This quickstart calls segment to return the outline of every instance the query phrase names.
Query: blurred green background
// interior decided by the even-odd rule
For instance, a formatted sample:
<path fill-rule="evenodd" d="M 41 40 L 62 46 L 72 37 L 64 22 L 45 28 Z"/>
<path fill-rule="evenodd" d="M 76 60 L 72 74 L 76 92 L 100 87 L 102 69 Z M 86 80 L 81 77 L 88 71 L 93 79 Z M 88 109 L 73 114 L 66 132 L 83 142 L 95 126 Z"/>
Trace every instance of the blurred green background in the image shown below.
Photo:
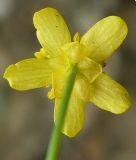
<path fill-rule="evenodd" d="M 61 150 L 59 156 L 59 160 L 130 160 L 136 160 L 136 99 L 135 101 L 136 93 L 136 24 L 136 4 L 135 0 L 55 0 L 21 0 L 0 0 L 0 82 L 0 160 L 44 160 L 44 156 L 47 149 L 47 146 L 53 124 L 53 110 L 54 102 L 49 100 L 46 95 L 48 89 L 39 89 L 21 92 L 11 89 L 6 81 L 2 77 L 4 71 L 7 66 L 23 59 L 32 57 L 35 51 L 39 50 L 40 46 L 35 35 L 35 30 L 32 23 L 32 19 L 34 12 L 48 6 L 58 9 L 64 17 L 70 29 L 72 34 L 78 31 L 82 34 L 86 32 L 93 24 L 102 18 L 109 15 L 117 15 L 122 17 L 128 24 L 129 32 L 127 38 L 121 47 L 117 51 L 118 53 L 113 55 L 107 62 L 107 67 L 105 69 L 112 77 L 127 88 L 132 98 L 132 107 L 127 113 L 120 115 L 114 115 L 108 112 L 103 111 L 89 104 L 86 109 L 86 119 L 84 127 L 76 137 L 72 139 L 63 136 Z"/>

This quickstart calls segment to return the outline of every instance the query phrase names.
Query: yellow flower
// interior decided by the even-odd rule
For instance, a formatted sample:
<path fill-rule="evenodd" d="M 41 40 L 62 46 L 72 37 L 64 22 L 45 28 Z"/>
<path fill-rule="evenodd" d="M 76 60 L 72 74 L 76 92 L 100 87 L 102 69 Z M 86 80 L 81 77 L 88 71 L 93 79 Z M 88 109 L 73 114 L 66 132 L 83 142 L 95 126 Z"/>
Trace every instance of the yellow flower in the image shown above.
<path fill-rule="evenodd" d="M 75 35 L 72 43 L 70 33 L 68 28 L 65 22 L 62 17 L 56 9 L 50 8 L 45 8 L 35 13 L 33 19 L 34 25 L 37 30 L 37 37 L 40 43 L 43 48 L 38 52 L 34 53 L 36 58 L 32 58 L 21 61 L 15 64 L 9 66 L 6 70 L 4 74 L 4 78 L 8 80 L 11 87 L 18 90 L 25 90 L 43 87 L 51 86 L 52 88 L 48 95 L 49 99 L 55 98 L 54 120 L 56 119 L 56 115 L 59 109 L 59 104 L 61 100 L 64 86 L 70 66 L 77 63 L 78 70 L 71 98 L 69 103 L 64 125 L 62 132 L 66 135 L 70 137 L 74 137 L 78 133 L 82 127 L 84 122 L 84 113 L 86 104 L 90 101 L 91 102 L 102 109 L 113 113 L 118 114 L 125 112 L 130 106 L 130 99 L 127 91 L 119 84 L 113 80 L 106 74 L 102 72 L 102 68 L 105 60 L 117 49 L 125 38 L 128 31 L 126 23 L 119 17 L 115 16 L 110 16 L 103 19 L 98 22 L 86 33 L 80 38 L 78 31 Z"/>

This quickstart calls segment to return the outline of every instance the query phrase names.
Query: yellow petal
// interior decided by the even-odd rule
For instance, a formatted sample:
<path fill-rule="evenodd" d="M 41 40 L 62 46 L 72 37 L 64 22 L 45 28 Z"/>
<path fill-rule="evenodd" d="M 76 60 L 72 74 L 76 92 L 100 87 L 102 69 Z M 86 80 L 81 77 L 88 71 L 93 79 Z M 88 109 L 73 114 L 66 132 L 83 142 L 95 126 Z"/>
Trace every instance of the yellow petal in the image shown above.
<path fill-rule="evenodd" d="M 120 84 L 113 80 L 107 75 L 103 73 L 92 83 L 92 85 L 91 92 L 93 93 L 90 98 L 90 101 L 94 103 L 94 104 L 102 109 L 109 111 L 113 113 L 118 114 L 125 112 L 129 108 L 131 104 L 129 95 L 126 89 L 120 85 Z"/>
<path fill-rule="evenodd" d="M 48 97 L 49 99 L 58 98 L 62 98 L 64 86 L 66 78 L 66 71 L 61 69 L 56 72 L 53 72 L 52 75 L 52 87 L 51 91 L 48 92 Z"/>
<path fill-rule="evenodd" d="M 61 48 L 65 54 L 67 54 L 71 63 L 74 63 L 72 64 L 80 62 L 82 60 L 87 56 L 88 52 L 87 48 L 82 44 L 80 44 L 80 43 L 76 41 L 77 42 L 72 42 L 65 45 L 61 47 Z"/>
<path fill-rule="evenodd" d="M 119 18 L 121 17 L 114 16 L 110 16 L 101 20 L 94 25 L 81 39 L 81 43 L 87 46 L 90 50 L 90 58 L 98 62 L 101 62 L 108 58 L 120 45 L 125 38 L 127 34 L 128 31 L 127 26 L 123 19 Z"/>
<path fill-rule="evenodd" d="M 91 83 L 102 73 L 102 69 L 101 65 L 97 63 L 89 58 L 86 57 L 83 61 L 81 61 L 78 65 L 79 72 L 83 74 L 89 81 Z"/>
<path fill-rule="evenodd" d="M 58 55 L 59 53 L 59 48 L 63 45 L 71 41 L 71 37 L 67 26 L 63 18 L 59 13 L 58 11 L 52 8 L 46 8 L 39 11 L 34 14 L 33 22 L 35 27 L 37 30 L 37 35 L 38 39 L 42 46 L 50 55 L 52 57 L 54 57 Z"/>
<path fill-rule="evenodd" d="M 55 58 L 53 58 L 49 61 L 52 61 L 49 63 L 53 66 L 52 81 L 52 87 L 51 91 L 48 92 L 48 98 L 50 99 L 57 98 L 61 98 L 63 93 L 64 84 L 66 79 L 68 70 L 70 66 L 68 58 L 65 54 L 62 54 L 57 57 Z"/>
<path fill-rule="evenodd" d="M 52 67 L 48 61 L 44 59 L 40 59 L 32 58 L 31 59 L 27 59 L 19 62 L 15 64 L 9 66 L 6 70 L 4 74 L 4 78 L 7 79 L 11 87 L 18 90 L 26 90 L 31 89 L 38 88 L 50 85 L 51 83 Z"/>
<path fill-rule="evenodd" d="M 81 129 L 83 127 L 85 115 L 84 116 L 85 107 L 87 102 L 82 99 L 79 94 L 79 92 L 82 92 L 82 90 L 79 91 L 79 90 L 78 86 L 82 86 L 80 85 L 84 83 L 78 84 L 79 83 L 82 81 L 76 81 L 76 83 L 75 83 L 73 91 L 71 95 L 71 99 L 70 99 L 67 111 L 65 118 L 64 126 L 63 127 L 62 132 L 66 135 L 70 137 L 74 137 Z M 58 111 L 60 108 L 60 103 L 61 99 L 55 99 L 55 103 L 54 116 L 54 120 L 56 120 L 56 118 Z M 83 91 L 85 94 L 84 90 Z M 83 87 L 82 88 L 83 90 Z"/>
<path fill-rule="evenodd" d="M 34 53 L 35 57 L 38 58 L 42 59 L 46 59 L 48 62 L 52 67 L 52 68 L 58 72 L 58 69 L 63 70 L 69 67 L 70 63 L 69 65 L 69 60 L 67 56 L 68 55 L 66 55 L 62 53 L 60 53 L 60 55 L 56 57 L 50 58 L 50 56 L 43 47 L 42 49 L 41 47 L 40 51 Z"/>
<path fill-rule="evenodd" d="M 47 52 L 47 50 L 46 52 L 44 48 L 41 48 L 40 51 L 34 53 L 35 57 L 38 58 L 50 58 L 50 56 Z"/>
<path fill-rule="evenodd" d="M 75 89 L 79 98 L 80 98 L 84 101 L 89 101 L 90 97 L 90 93 L 91 95 L 90 90 L 90 84 L 88 80 L 83 74 L 79 73 L 77 73 L 75 87 Z"/>
<path fill-rule="evenodd" d="M 60 54 L 59 56 L 49 59 L 50 66 L 51 65 L 54 69 L 54 71 L 55 69 L 58 74 L 60 70 L 61 73 L 63 70 L 67 70 L 69 67 L 70 66 L 68 58 L 65 54 L 61 53 L 63 54 Z"/>

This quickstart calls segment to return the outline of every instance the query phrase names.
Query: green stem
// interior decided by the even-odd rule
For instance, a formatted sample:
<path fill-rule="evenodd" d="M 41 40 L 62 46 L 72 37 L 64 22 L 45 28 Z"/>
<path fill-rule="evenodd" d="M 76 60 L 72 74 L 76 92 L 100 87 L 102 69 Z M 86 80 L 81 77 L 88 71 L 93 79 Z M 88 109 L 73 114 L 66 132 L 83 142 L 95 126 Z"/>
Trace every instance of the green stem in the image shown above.
<path fill-rule="evenodd" d="M 56 124 L 53 129 L 51 136 L 51 139 L 50 139 L 48 148 L 47 153 L 46 160 L 56 160 L 60 144 L 61 136 L 61 132 L 65 118 L 66 113 L 67 109 L 71 94 L 74 84 L 76 76 L 77 70 L 77 66 L 75 65 L 73 66 L 72 66 L 69 72 L 68 78 L 67 79 L 66 84 L 64 88 L 64 92 L 63 97 L 60 104 L 60 109 L 57 115 Z"/>

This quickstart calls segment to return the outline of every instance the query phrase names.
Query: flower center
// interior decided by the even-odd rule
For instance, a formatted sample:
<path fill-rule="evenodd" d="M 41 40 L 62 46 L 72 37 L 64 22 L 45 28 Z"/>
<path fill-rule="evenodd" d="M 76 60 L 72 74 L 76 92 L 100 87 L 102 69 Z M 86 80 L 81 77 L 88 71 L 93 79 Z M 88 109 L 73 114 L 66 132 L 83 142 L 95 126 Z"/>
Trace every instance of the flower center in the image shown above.
<path fill-rule="evenodd" d="M 62 47 L 63 52 L 68 56 L 70 63 L 75 64 L 75 63 L 79 63 L 81 61 L 88 55 L 88 51 L 86 47 L 82 44 L 81 44 L 77 41 L 69 43 Z"/>

